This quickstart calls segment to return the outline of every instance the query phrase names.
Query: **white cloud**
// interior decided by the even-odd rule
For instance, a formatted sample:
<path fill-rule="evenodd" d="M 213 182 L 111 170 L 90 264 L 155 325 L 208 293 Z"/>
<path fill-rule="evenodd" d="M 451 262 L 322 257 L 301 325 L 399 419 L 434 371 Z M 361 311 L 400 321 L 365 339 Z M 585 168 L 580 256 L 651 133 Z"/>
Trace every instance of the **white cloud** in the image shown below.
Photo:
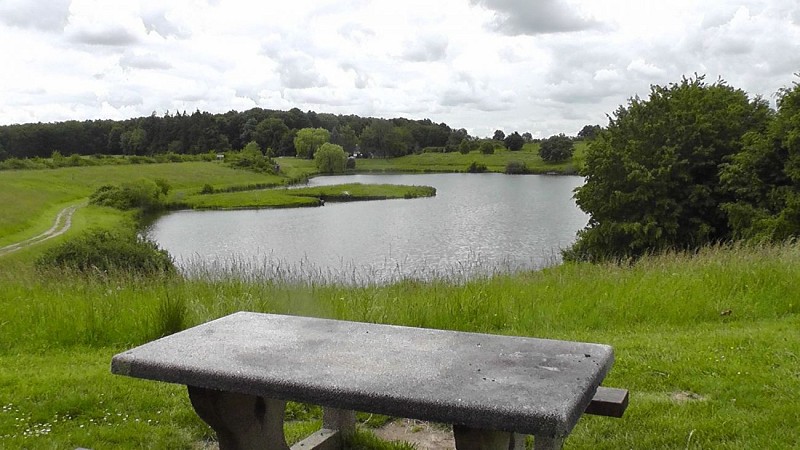
<path fill-rule="evenodd" d="M 133 52 L 126 52 L 120 59 L 120 67 L 125 68 L 152 69 L 168 69 L 172 67 L 171 64 L 157 55 L 152 53 L 144 53 L 132 51 Z"/>
<path fill-rule="evenodd" d="M 663 70 L 655 65 L 646 61 L 642 58 L 637 58 L 630 62 L 626 68 L 627 70 L 636 74 L 643 77 L 652 78 L 660 76 L 664 74 Z"/>
<path fill-rule="evenodd" d="M 599 26 L 598 22 L 590 18 L 583 16 L 569 4 L 563 0 L 540 0 L 536 1 L 524 0 L 470 0 L 474 4 L 480 5 L 490 10 L 494 11 L 495 15 L 490 25 L 494 30 L 511 35 L 526 34 L 531 35 L 579 31 L 591 29 Z"/>
<path fill-rule="evenodd" d="M 134 0 L 113 3 L 105 0 L 0 0 L 0 99 L 0 124 L 28 121 L 133 117 L 178 110 L 219 112 L 256 107 L 392 117 L 429 118 L 483 136 L 497 130 L 529 132 L 541 138 L 561 132 L 573 134 L 586 124 L 605 123 L 605 116 L 633 95 L 648 95 L 650 84 L 667 84 L 697 72 L 712 80 L 720 77 L 754 95 L 769 97 L 780 87 L 791 84 L 800 68 L 800 4 L 787 0 L 745 0 L 645 2 L 622 0 L 459 0 L 383 2 L 360 0 L 301 0 L 266 4 L 248 0 Z"/>
<path fill-rule="evenodd" d="M 279 66 L 278 71 L 280 78 L 282 87 L 292 89 L 301 89 L 324 86 L 326 82 L 325 78 L 317 71 L 314 58 L 306 54 L 298 52 L 295 52 L 290 54 L 281 56 L 278 61 Z"/>
<path fill-rule="evenodd" d="M 0 22 L 10 26 L 24 28 L 32 28 L 44 31 L 53 32 L 62 31 L 67 22 L 69 11 L 70 0 L 40 0 L 36 1 L 22 0 L 3 0 L 0 4 Z"/>
<path fill-rule="evenodd" d="M 445 58 L 447 53 L 448 41 L 445 36 L 437 35 L 422 37 L 418 37 L 414 40 L 409 40 L 404 44 L 405 49 L 403 53 L 403 58 L 409 61 L 416 62 L 432 62 L 439 61 Z"/>

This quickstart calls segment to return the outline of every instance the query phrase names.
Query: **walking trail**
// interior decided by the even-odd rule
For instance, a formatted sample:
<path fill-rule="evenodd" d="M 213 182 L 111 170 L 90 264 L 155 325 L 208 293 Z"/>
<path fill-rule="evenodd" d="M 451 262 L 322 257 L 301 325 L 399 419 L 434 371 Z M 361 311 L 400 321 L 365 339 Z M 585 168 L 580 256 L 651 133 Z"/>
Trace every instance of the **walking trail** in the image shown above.
<path fill-rule="evenodd" d="M 63 234 L 68 231 L 71 225 L 74 212 L 83 205 L 79 204 L 69 206 L 61 210 L 57 215 L 54 223 L 52 227 L 46 231 L 36 236 L 17 243 L 11 244 L 0 248 L 0 256 L 6 255 L 35 244 L 40 243 Z"/>

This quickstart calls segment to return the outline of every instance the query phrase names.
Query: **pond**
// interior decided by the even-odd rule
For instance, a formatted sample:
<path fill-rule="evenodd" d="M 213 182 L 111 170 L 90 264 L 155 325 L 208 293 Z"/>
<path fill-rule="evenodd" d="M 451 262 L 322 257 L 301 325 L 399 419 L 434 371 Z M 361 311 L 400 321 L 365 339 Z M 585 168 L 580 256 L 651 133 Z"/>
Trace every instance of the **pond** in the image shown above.
<path fill-rule="evenodd" d="M 427 279 L 438 277 L 463 279 L 478 275 L 542 268 L 560 262 L 560 250 L 574 242 L 577 231 L 586 225 L 588 218 L 575 204 L 572 198 L 573 189 L 583 183 L 582 177 L 537 175 L 515 176 L 496 174 L 416 174 L 412 175 L 365 175 L 318 177 L 308 182 L 311 186 L 347 183 L 384 183 L 434 186 L 438 191 L 434 198 L 343 203 L 328 203 L 325 207 L 314 208 L 219 211 L 178 211 L 162 216 L 146 230 L 146 235 L 172 254 L 185 274 L 201 276 L 235 275 L 312 281 L 333 281 L 358 284 L 388 282 L 406 278 Z"/>

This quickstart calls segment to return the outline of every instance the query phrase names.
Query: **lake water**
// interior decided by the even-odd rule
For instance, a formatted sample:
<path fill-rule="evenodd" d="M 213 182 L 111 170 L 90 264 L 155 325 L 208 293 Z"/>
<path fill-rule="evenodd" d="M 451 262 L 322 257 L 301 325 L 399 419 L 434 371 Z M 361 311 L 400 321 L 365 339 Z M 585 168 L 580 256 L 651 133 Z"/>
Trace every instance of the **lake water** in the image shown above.
<path fill-rule="evenodd" d="M 428 279 L 434 277 L 466 278 L 480 274 L 541 268 L 560 262 L 559 250 L 574 242 L 577 231 L 586 225 L 588 218 L 575 204 L 572 198 L 573 189 L 583 183 L 582 177 L 533 175 L 515 176 L 496 174 L 417 174 L 411 175 L 365 175 L 322 177 L 311 179 L 309 186 L 357 182 L 426 185 L 438 189 L 434 198 L 343 203 L 328 203 L 325 207 L 312 208 L 221 211 L 177 211 L 159 218 L 145 233 L 173 255 L 184 272 L 190 275 L 200 273 L 208 275 L 233 273 L 268 278 L 311 279 L 354 283 L 385 282 L 406 278 Z"/>

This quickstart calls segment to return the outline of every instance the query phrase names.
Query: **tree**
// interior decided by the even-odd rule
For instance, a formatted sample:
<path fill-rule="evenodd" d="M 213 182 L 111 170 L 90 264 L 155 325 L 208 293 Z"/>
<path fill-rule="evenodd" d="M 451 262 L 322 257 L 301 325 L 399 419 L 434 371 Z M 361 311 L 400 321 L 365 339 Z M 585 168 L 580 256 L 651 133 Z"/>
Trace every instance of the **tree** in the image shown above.
<path fill-rule="evenodd" d="M 555 135 L 543 140 L 540 145 L 539 151 L 539 155 L 544 161 L 553 163 L 564 161 L 572 157 L 574 150 L 574 142 L 562 133 L 561 134 Z"/>
<path fill-rule="evenodd" d="M 241 155 L 253 158 L 264 155 L 261 146 L 255 141 L 250 141 L 241 151 Z"/>
<path fill-rule="evenodd" d="M 488 141 L 482 141 L 480 145 L 479 149 L 482 154 L 493 154 L 495 150 L 494 145 L 492 142 Z"/>
<path fill-rule="evenodd" d="M 508 150 L 512 151 L 516 151 L 521 150 L 525 142 L 524 138 L 516 131 L 504 138 L 504 144 Z"/>
<path fill-rule="evenodd" d="M 621 106 L 610 119 L 608 127 L 590 144 L 586 152 L 584 170 L 585 184 L 576 190 L 576 202 L 582 210 L 590 214 L 589 225 L 578 233 L 578 241 L 563 255 L 568 259 L 602 260 L 635 257 L 668 249 L 693 249 L 708 243 L 728 240 L 731 236 L 727 215 L 721 205 L 730 200 L 730 191 L 720 186 L 720 170 L 729 158 L 742 150 L 745 133 L 764 131 L 771 111 L 765 101 L 757 98 L 752 102 L 744 92 L 719 81 L 708 85 L 701 76 L 665 86 L 652 86 L 648 100 L 633 97 L 625 107 Z"/>
<path fill-rule="evenodd" d="M 521 134 L 526 143 L 528 143 L 532 142 L 533 138 L 532 134 L 529 132 L 525 132 Z"/>
<path fill-rule="evenodd" d="M 406 139 L 411 136 L 405 135 L 398 130 L 391 121 L 380 119 L 374 119 L 364 130 L 360 137 L 362 147 L 365 151 L 373 153 L 382 157 L 392 157 L 401 156 L 407 154 L 408 144 Z"/>
<path fill-rule="evenodd" d="M 330 143 L 324 143 L 319 147 L 314 156 L 314 161 L 317 168 L 321 173 L 333 174 L 334 173 L 341 173 L 345 170 L 348 158 L 342 146 Z"/>
<path fill-rule="evenodd" d="M 121 133 L 120 138 L 120 146 L 123 154 L 130 155 L 140 155 L 144 153 L 146 134 L 145 130 L 141 127 L 137 127 L 135 128 Z"/>
<path fill-rule="evenodd" d="M 269 148 L 276 154 L 285 155 L 287 154 L 285 146 L 283 145 L 286 137 L 290 131 L 281 119 L 273 117 L 262 120 L 256 125 L 250 134 L 260 147 L 269 153 Z M 249 121 L 244 124 L 247 128 L 251 122 Z M 243 137 L 246 133 L 242 133 Z"/>
<path fill-rule="evenodd" d="M 505 138 L 505 134 L 501 129 L 500 131 L 499 129 L 495 131 L 492 139 L 495 140 L 499 141 L 503 141 Z"/>
<path fill-rule="evenodd" d="M 310 159 L 314 157 L 314 154 L 319 147 L 330 140 L 330 133 L 326 130 L 322 128 L 303 128 L 298 131 L 296 136 L 294 139 L 294 144 L 298 157 Z"/>
<path fill-rule="evenodd" d="M 348 124 L 344 124 L 335 127 L 332 132 L 330 142 L 341 146 L 347 153 L 353 153 L 356 151 L 358 144 L 358 139 L 354 130 Z"/>
<path fill-rule="evenodd" d="M 728 216 L 728 221 L 734 238 L 773 241 L 780 241 L 800 236 L 800 85 L 796 84 L 790 89 L 785 88 L 779 91 L 777 103 L 778 108 L 765 133 L 750 133 L 745 136 L 743 150 L 731 158 L 729 164 L 725 164 L 721 172 L 720 179 L 723 187 L 736 199 L 722 205 Z"/>
<path fill-rule="evenodd" d="M 582 139 L 591 140 L 595 138 L 599 133 L 603 129 L 598 125 L 586 125 L 578 132 L 577 137 Z"/>

